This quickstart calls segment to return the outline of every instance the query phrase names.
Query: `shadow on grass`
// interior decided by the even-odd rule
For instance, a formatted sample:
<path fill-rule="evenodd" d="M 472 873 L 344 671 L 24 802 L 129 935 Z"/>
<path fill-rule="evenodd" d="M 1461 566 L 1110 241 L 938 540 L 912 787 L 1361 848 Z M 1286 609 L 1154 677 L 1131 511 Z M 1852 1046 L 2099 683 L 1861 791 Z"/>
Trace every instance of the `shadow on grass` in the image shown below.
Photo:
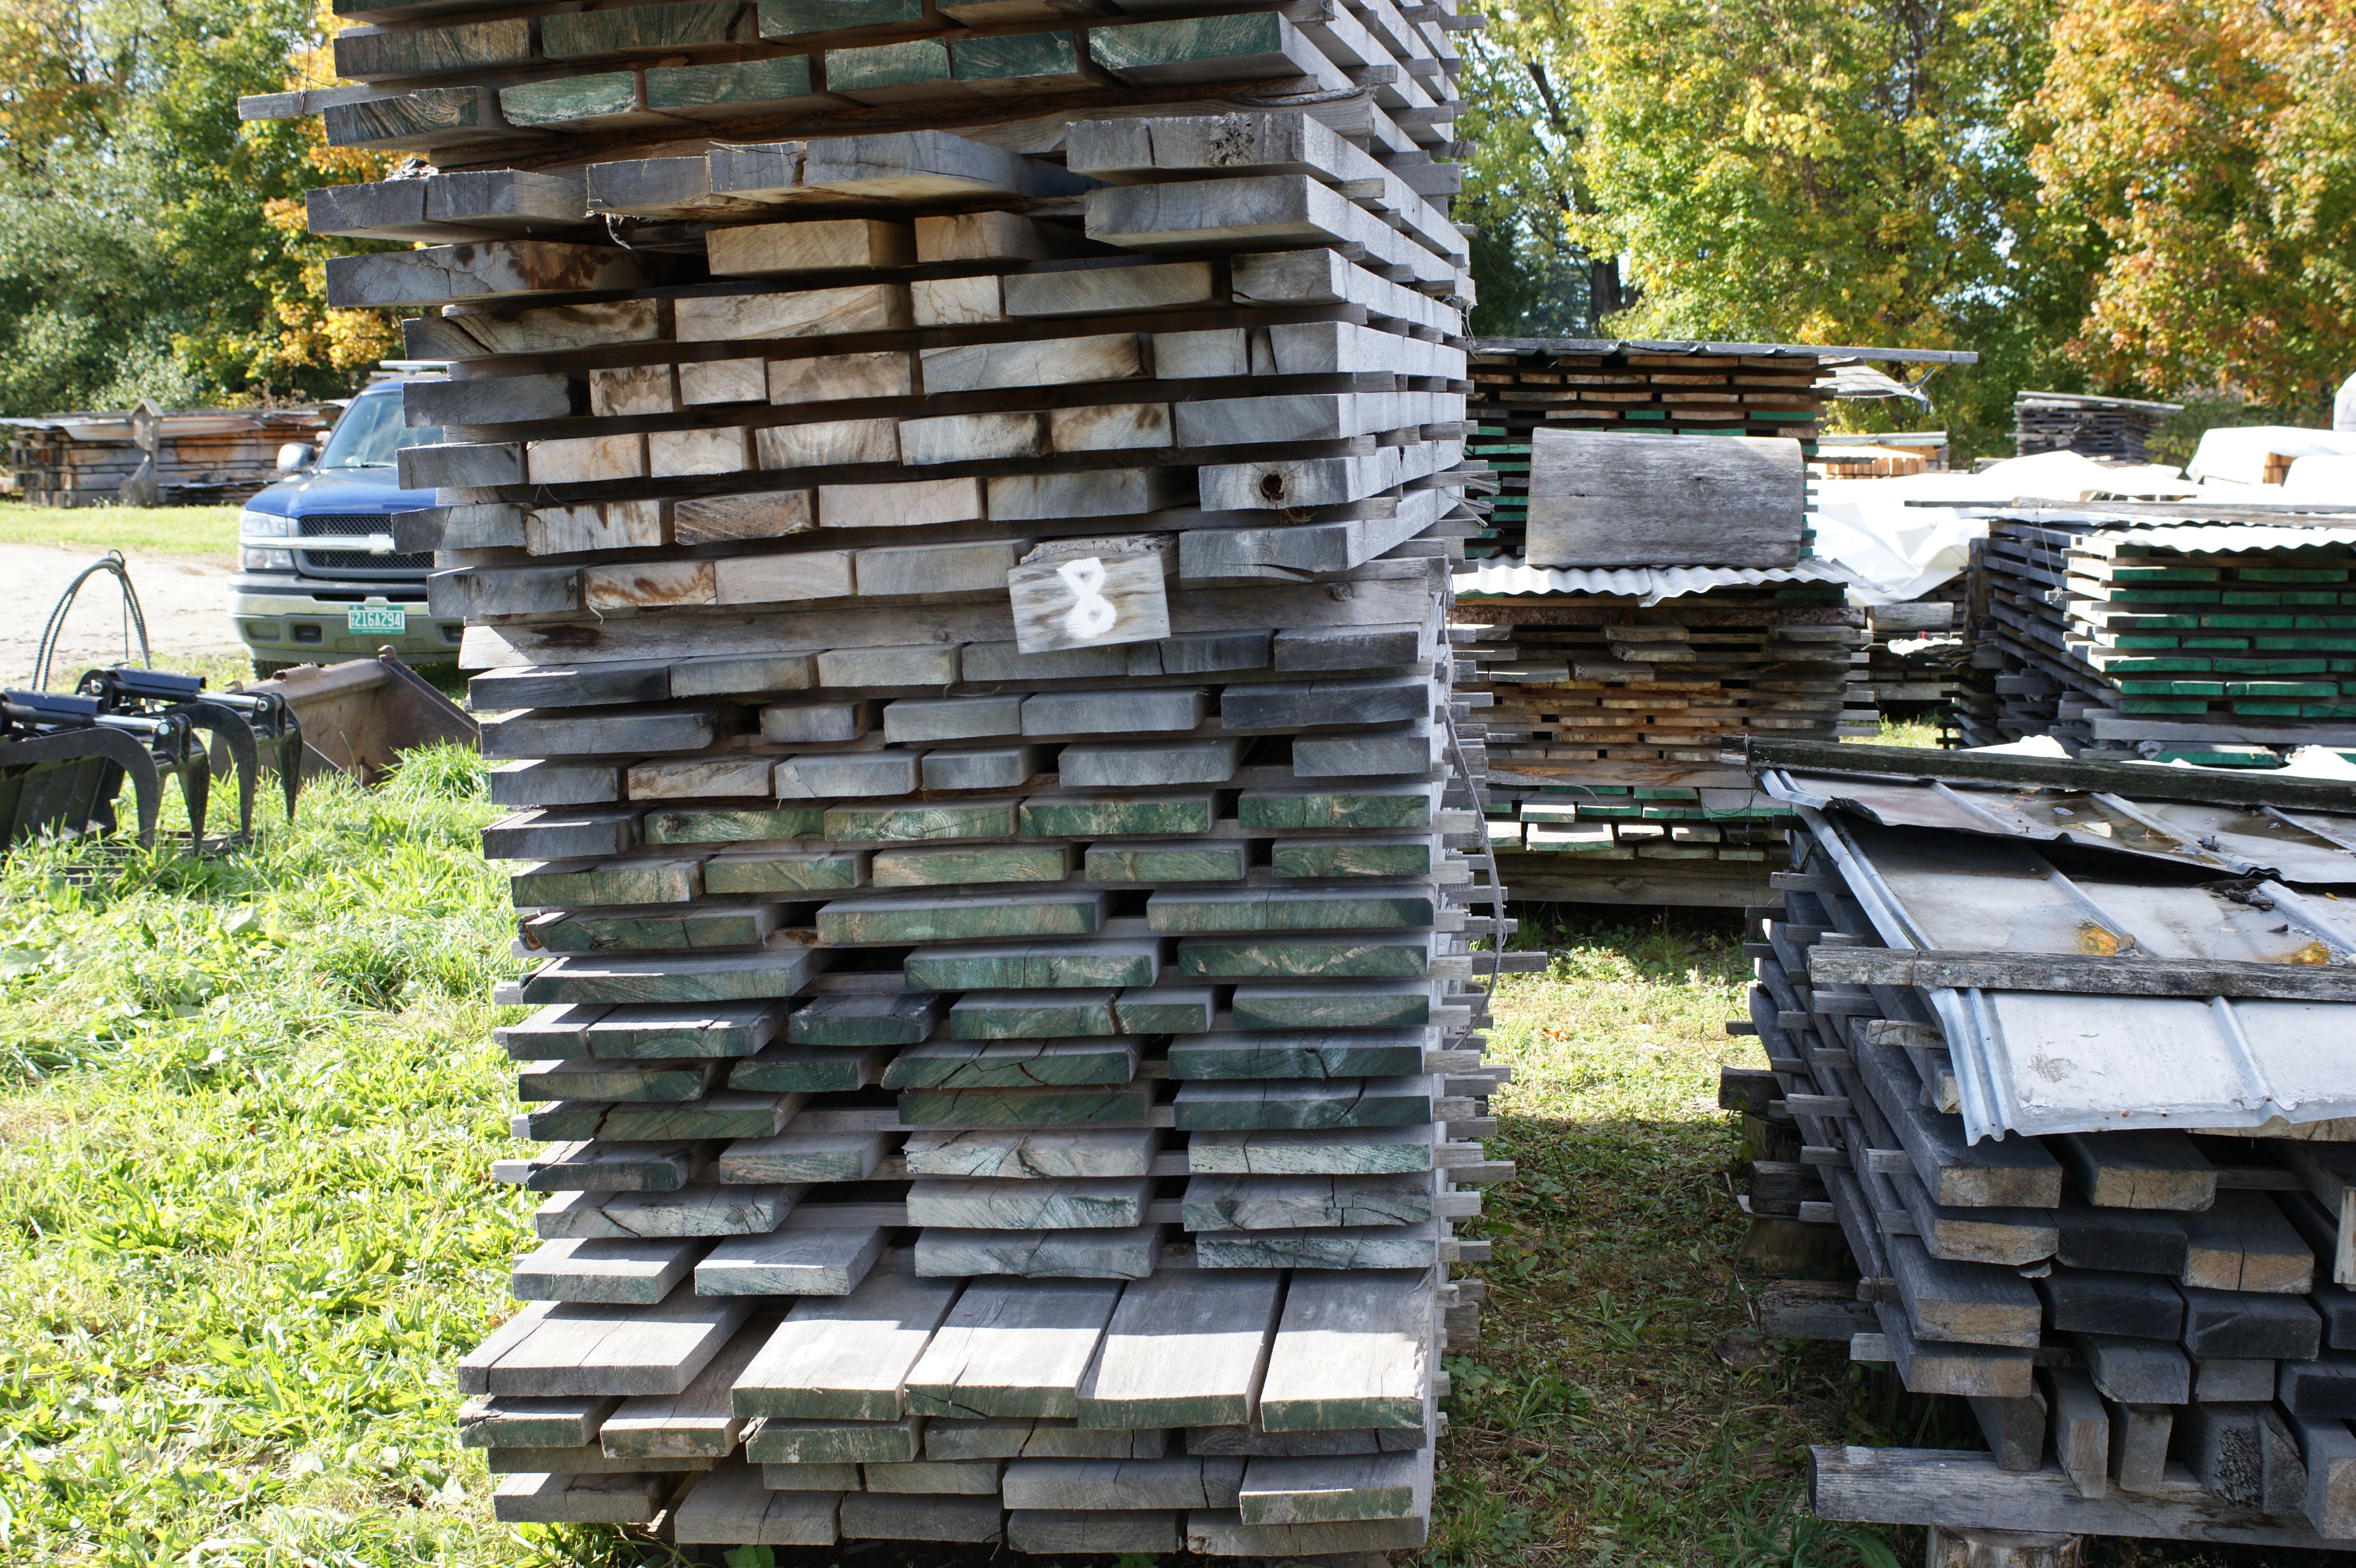
<path fill-rule="evenodd" d="M 1513 1065 L 1515 1079 L 1493 1102 L 1501 1122 L 1491 1154 L 1515 1163 L 1515 1181 L 1488 1190 L 1483 1216 L 1458 1230 L 1493 1243 L 1493 1260 L 1470 1271 L 1488 1285 L 1479 1347 L 1449 1358 L 1452 1389 L 1431 1543 L 1421 1560 L 1454 1568 L 1505 1563 L 1576 1565 L 1653 1563 L 1913 1568 L 1923 1562 L 1924 1530 L 1817 1520 L 1806 1507 L 1807 1447 L 1815 1444 L 1986 1449 L 1965 1401 L 1907 1395 L 1890 1371 L 1850 1363 L 1840 1343 L 1762 1340 L 1754 1301 L 1767 1279 L 1739 1255 L 1750 1224 L 1731 1196 L 1744 1151 L 1740 1118 L 1715 1106 L 1719 1065 L 1764 1065 L 1754 1040 L 1723 1034 L 1750 974 L 1735 911 L 1651 916 L 1567 905 L 1518 907 L 1516 947 L 1554 952 L 1547 974 L 1506 979 L 1494 1005 L 1490 1054 Z M 2090 1541 L 2087 1562 L 2102 1568 L 2259 1568 L 2259 1564 L 2346 1565 L 2356 1557 L 2106 1537 Z"/>

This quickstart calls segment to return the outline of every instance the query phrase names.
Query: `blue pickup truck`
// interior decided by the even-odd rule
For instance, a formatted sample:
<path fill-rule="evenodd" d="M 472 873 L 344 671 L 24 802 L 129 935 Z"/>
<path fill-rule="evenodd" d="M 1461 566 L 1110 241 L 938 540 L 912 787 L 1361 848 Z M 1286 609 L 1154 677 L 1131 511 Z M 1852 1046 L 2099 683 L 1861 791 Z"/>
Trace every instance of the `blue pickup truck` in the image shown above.
<path fill-rule="evenodd" d="M 306 445 L 292 445 L 280 453 L 281 479 L 248 499 L 239 520 L 240 563 L 230 587 L 234 625 L 261 678 L 294 665 L 370 657 L 390 646 L 408 663 L 455 662 L 462 628 L 459 619 L 431 617 L 425 605 L 432 554 L 393 553 L 391 514 L 434 505 L 432 490 L 404 490 L 398 486 L 395 454 L 402 446 L 440 442 L 439 428 L 403 426 L 402 392 L 405 378 L 380 380 L 354 396 L 316 456 Z"/>

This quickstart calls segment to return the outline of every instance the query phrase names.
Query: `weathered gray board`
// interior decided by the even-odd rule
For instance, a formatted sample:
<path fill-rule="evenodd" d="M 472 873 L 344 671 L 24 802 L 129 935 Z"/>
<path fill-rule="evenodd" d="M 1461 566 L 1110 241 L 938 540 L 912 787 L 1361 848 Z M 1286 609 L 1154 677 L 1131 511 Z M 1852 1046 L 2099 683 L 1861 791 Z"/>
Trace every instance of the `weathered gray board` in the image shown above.
<path fill-rule="evenodd" d="M 1768 568 L 1792 566 L 1799 561 L 1805 514 L 1805 471 L 1798 442 L 1779 437 L 1712 436 L 1584 432 L 1541 428 L 1533 433 L 1526 557 L 1531 566 L 1592 567 L 1697 565 Z"/>

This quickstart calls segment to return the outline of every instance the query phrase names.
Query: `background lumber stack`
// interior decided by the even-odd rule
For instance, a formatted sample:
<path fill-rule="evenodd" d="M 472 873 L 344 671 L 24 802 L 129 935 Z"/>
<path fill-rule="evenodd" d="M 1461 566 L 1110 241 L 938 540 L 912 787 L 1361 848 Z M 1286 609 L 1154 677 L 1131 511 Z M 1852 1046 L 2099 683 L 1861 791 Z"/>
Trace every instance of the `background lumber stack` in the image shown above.
<path fill-rule="evenodd" d="M 1720 759 L 1726 746 L 1750 735 L 1816 739 L 1872 731 L 1870 699 L 1863 684 L 1864 614 L 1846 605 L 1843 585 L 1812 562 L 1789 570 L 1544 571 L 1476 562 L 1458 575 L 1458 621 L 1480 639 L 1462 647 L 1486 696 L 1490 839 L 1516 898 L 1583 903 L 1737 908 L 1766 901 L 1766 875 L 1781 859 L 1785 808 L 1759 795 L 1743 768 Z"/>
<path fill-rule="evenodd" d="M 1817 350 L 1792 346 L 1483 338 L 1473 344 L 1470 414 L 1477 426 L 1474 454 L 1487 458 L 1501 478 L 1488 534 L 1467 545 L 1468 557 L 1521 554 L 1528 501 L 1528 467 L 1533 434 L 1543 428 L 1792 437 L 1812 459 L 1816 454 L 1814 439 L 1833 393 L 1818 385 Z"/>
<path fill-rule="evenodd" d="M 2167 415 L 2181 411 L 2178 404 L 2072 393 L 2023 391 L 2015 393 L 2016 455 L 2024 456 L 2048 451 L 2071 450 L 2085 456 L 2132 464 L 2146 462 L 2147 436 Z"/>
<path fill-rule="evenodd" d="M 1454 17 L 1436 7 L 1072 17 L 1062 6 L 840 7 L 650 5 L 480 26 L 390 6 L 340 42 L 348 72 L 448 81 L 327 108 L 331 143 L 436 148 L 439 174 L 312 196 L 322 232 L 468 242 L 329 263 L 338 304 L 441 307 L 407 324 L 412 355 L 455 361 L 449 383 L 411 389 L 407 417 L 447 440 L 403 453 L 402 479 L 442 503 L 399 526 L 441 552 L 435 606 L 462 612 L 496 798 L 519 809 L 485 840 L 515 871 L 528 1018 L 505 1028 L 535 1147 L 498 1174 L 548 1198 L 513 1287 L 530 1305 L 464 1363 L 468 1438 L 491 1452 L 503 1519 L 669 1520 L 681 1545 L 1001 1540 L 1020 1551 L 1283 1556 L 1420 1546 L 1429 1515 L 1442 1348 L 1472 1334 L 1478 1285 L 1448 1277 L 1483 1249 L 1451 1233 L 1506 1167 L 1486 1161 L 1481 938 L 1505 936 L 1445 626 L 1463 507 L 1463 241 L 1443 212 Z M 1312 113 L 1228 102 L 1243 84 L 1312 98 Z"/>
<path fill-rule="evenodd" d="M 171 410 L 158 416 L 158 475 L 164 504 L 212 505 L 240 503 L 278 478 L 277 452 L 287 442 L 317 443 L 338 413 L 332 405 L 262 410 Z M 13 490 L 33 506 L 76 507 L 117 503 L 120 487 L 143 463 L 129 412 L 58 414 L 6 420 Z"/>
<path fill-rule="evenodd" d="M 2323 526 L 2226 523 L 2105 516 L 2094 510 L 1996 515 L 1974 568 L 1973 600 L 1985 606 L 1977 640 L 2002 662 L 1993 673 L 1993 730 L 2004 741 L 2050 733 L 2072 750 L 2272 764 L 2268 747 L 2356 745 L 2356 530 Z"/>
<path fill-rule="evenodd" d="M 1896 720 L 1928 720 L 1949 740 L 1954 728 L 1953 711 L 1961 692 L 1961 676 L 1969 660 L 1963 578 L 1944 585 L 1935 597 L 1868 607 L 1867 680 L 1876 714 Z"/>
<path fill-rule="evenodd" d="M 1976 759 L 1936 788 L 1903 774 L 1904 753 L 1883 752 L 1868 777 L 1765 768 L 1762 786 L 1795 807 L 1793 858 L 1760 922 L 1748 1017 L 1729 1027 L 1761 1041 L 1769 1069 L 1724 1070 L 1720 1104 L 1745 1113 L 1754 1257 L 1813 1270 L 1815 1282 L 1769 1287 L 1762 1326 L 1769 1336 L 1847 1339 L 1853 1359 L 1888 1366 L 1910 1394 L 1948 1396 L 1950 1416 L 1984 1434 L 1988 1454 L 1818 1449 L 1815 1497 L 1823 1517 L 2317 1545 L 2354 1539 L 2356 1310 L 2347 1201 L 2356 1122 L 2329 1116 L 2356 1088 L 2340 1060 L 2288 1087 L 2301 1029 L 2345 1034 L 2326 1014 L 2356 1006 L 2356 934 L 2317 893 L 2356 885 L 2356 857 L 2337 838 L 2349 815 L 2268 819 L 2246 792 L 2200 804 L 2201 781 L 2174 773 L 2162 798 L 2126 799 L 2144 768 L 2004 779 L 2005 758 Z M 2305 1095 L 2306 1121 L 2285 1120 L 2288 1099 L 2202 1105 L 2212 1061 L 2230 1057 L 2275 1096 Z M 2204 882 L 2267 834 L 2296 890 L 2257 872 L 2238 882 Z M 1971 1139 L 1970 1117 L 1991 1091 L 2000 1109 L 2062 1131 Z M 2198 869 L 2121 832 L 2139 821 L 2199 832 Z M 2227 1008 L 2231 994 L 2242 1055 L 2186 1030 Z M 2284 980 L 2284 953 L 2310 940 L 2317 970 Z M 1976 1089 L 1999 1045 L 2010 1073 Z M 2335 1002 L 2284 1008 L 2285 987 Z M 1980 835 L 1922 825 L 1971 822 L 1987 813 Z M 2113 1039 L 2089 1021 L 2120 1013 Z"/>

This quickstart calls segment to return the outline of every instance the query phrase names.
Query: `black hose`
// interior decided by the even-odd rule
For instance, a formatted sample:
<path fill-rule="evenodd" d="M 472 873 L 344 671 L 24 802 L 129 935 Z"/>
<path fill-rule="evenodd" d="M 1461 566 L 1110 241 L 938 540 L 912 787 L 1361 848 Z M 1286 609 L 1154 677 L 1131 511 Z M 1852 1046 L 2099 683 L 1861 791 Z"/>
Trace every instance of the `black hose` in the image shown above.
<path fill-rule="evenodd" d="M 143 667 L 153 669 L 152 654 L 143 611 L 128 572 L 127 562 L 120 551 L 111 551 L 78 574 L 49 615 L 41 638 L 31 679 L 32 689 L 47 690 L 50 668 L 64 621 L 84 583 L 101 571 L 111 573 L 117 580 L 123 595 L 125 618 L 124 642 L 127 660 L 132 632 L 135 628 Z"/>

